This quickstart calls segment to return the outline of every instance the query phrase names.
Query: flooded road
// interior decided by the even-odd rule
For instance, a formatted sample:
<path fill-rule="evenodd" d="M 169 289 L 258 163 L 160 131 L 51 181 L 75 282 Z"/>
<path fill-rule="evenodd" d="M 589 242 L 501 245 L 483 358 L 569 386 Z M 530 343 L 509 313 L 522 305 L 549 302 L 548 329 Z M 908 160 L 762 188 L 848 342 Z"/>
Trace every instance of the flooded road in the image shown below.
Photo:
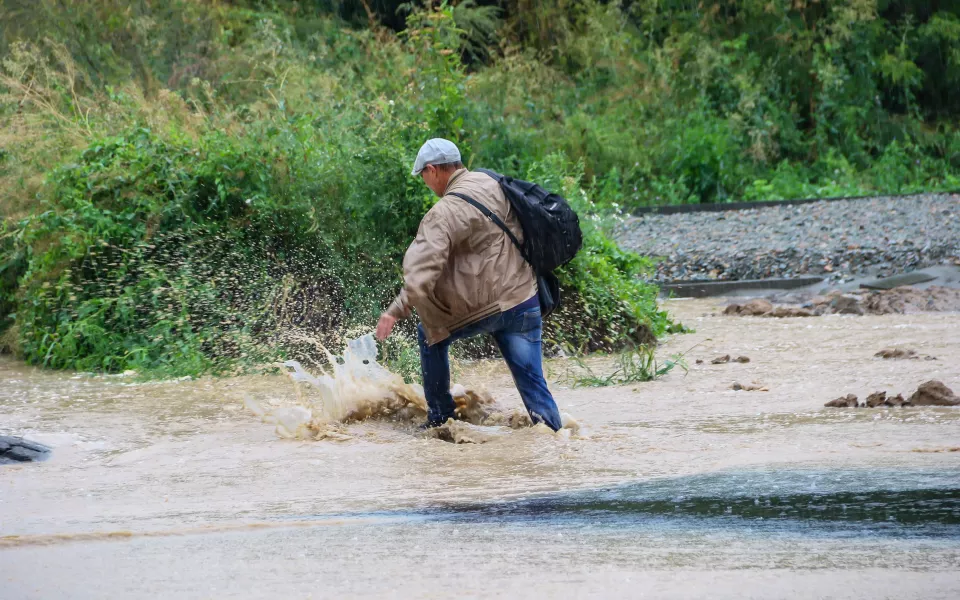
<path fill-rule="evenodd" d="M 560 408 L 581 423 L 580 435 L 556 435 L 535 429 L 497 430 L 485 444 L 455 444 L 416 436 L 412 423 L 364 422 L 346 426 L 343 441 L 284 441 L 244 407 L 245 396 L 267 406 L 292 402 L 295 390 L 285 376 L 135 384 L 129 379 L 43 372 L 0 357 L 0 434 L 22 435 L 55 447 L 50 461 L 0 467 L 0 598 L 44 598 L 471 597 L 960 598 L 960 408 L 827 409 L 822 403 L 851 392 L 861 397 L 878 390 L 908 395 L 922 382 L 936 378 L 960 392 L 960 316 L 954 313 L 779 320 L 714 316 L 717 300 L 673 301 L 668 309 L 697 333 L 673 337 L 657 352 L 660 357 L 688 350 L 689 374 L 677 369 L 659 381 L 614 388 L 574 388 L 551 383 Z M 521 406 L 507 372 L 497 361 L 464 366 L 461 384 L 486 387 L 504 409 Z M 881 361 L 872 354 L 890 345 L 904 345 L 938 360 Z M 750 363 L 709 364 L 721 354 L 750 356 Z M 767 387 L 769 391 L 733 391 L 733 382 Z M 566 364 L 554 360 L 547 369 L 557 376 Z"/>

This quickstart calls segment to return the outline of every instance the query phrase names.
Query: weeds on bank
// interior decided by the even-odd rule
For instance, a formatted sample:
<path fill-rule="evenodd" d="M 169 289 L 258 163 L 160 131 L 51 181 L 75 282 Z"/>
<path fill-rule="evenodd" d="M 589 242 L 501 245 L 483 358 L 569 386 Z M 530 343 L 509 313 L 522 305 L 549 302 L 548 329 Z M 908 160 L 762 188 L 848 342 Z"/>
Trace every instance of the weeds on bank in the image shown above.
<path fill-rule="evenodd" d="M 574 365 L 568 365 L 566 371 L 560 379 L 574 388 L 583 387 L 601 387 L 616 386 L 647 382 L 661 378 L 679 366 L 685 373 L 689 369 L 684 359 L 685 353 L 676 354 L 661 363 L 655 356 L 655 348 L 651 346 L 639 346 L 617 353 L 613 361 L 613 370 L 607 374 L 598 373 L 588 365 L 582 356 L 577 355 L 569 359 Z"/>

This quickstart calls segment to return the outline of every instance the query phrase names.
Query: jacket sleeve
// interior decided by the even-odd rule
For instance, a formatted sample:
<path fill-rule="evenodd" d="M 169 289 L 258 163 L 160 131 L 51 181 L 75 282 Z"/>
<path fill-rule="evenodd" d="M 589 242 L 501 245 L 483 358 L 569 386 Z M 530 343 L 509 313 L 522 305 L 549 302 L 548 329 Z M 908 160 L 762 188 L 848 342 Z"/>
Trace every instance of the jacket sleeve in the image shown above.
<path fill-rule="evenodd" d="M 403 288 L 388 309 L 387 313 L 399 319 L 410 317 L 411 307 L 434 302 L 433 290 L 445 267 L 448 262 L 451 250 L 468 233 L 466 224 L 457 223 L 451 213 L 441 202 L 432 208 L 423 218 L 416 237 L 406 252 L 403 260 L 404 280 Z M 447 312 L 449 307 L 438 307 Z"/>

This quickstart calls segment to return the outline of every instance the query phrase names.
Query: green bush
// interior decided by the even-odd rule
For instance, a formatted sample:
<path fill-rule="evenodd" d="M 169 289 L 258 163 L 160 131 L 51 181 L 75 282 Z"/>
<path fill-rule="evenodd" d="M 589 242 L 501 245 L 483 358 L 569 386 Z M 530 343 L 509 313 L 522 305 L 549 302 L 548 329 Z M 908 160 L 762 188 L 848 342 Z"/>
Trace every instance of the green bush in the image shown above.
<path fill-rule="evenodd" d="M 234 112 L 213 94 L 202 101 L 208 114 L 202 121 L 163 122 L 155 129 L 145 127 L 152 113 L 128 93 L 112 93 L 99 123 L 123 126 L 114 136 L 91 136 L 87 146 L 48 174 L 42 203 L 32 215 L 6 226 L 0 263 L 6 265 L 3 292 L 6 311 L 15 313 L 18 350 L 27 361 L 57 368 L 173 374 L 218 373 L 292 357 L 304 362 L 324 362 L 324 348 L 338 349 L 345 336 L 368 331 L 399 288 L 402 255 L 435 197 L 408 171 L 418 145 L 431 134 L 457 138 L 469 161 L 473 138 L 464 138 L 465 76 L 456 53 L 447 52 L 453 31 L 450 9 L 436 13 L 420 13 L 402 42 L 410 53 L 393 55 L 379 46 L 384 61 L 418 65 L 433 86 L 387 100 L 382 92 L 402 88 L 397 81 L 381 78 L 350 89 L 328 88 L 324 101 L 312 107 L 303 81 L 285 97 L 274 74 L 304 66 L 297 52 L 273 54 L 265 50 L 291 34 L 275 25 L 260 26 L 250 53 L 270 58 L 254 67 L 266 73 L 272 105 L 253 104 Z M 593 221 L 596 211 L 579 184 L 581 173 L 558 154 L 520 172 L 572 196 L 587 225 L 587 249 L 561 275 L 566 294 L 564 312 L 547 330 L 552 346 L 589 350 L 654 339 L 672 325 L 656 307 L 656 289 L 635 279 L 648 271 L 649 262 L 620 251 Z M 384 348 L 389 363 L 411 379 L 417 377 L 412 325 L 405 323 L 398 339 Z M 302 71 L 322 83 L 330 83 L 324 68 Z M 466 352 L 490 350 L 480 344 Z"/>
<path fill-rule="evenodd" d="M 585 251 L 560 272 L 566 306 L 546 327 L 551 347 L 584 351 L 632 345 L 677 329 L 657 307 L 649 260 L 618 250 L 605 229 L 619 211 L 649 204 L 713 202 L 952 189 L 960 184 L 960 100 L 952 92 L 960 80 L 958 2 L 855 2 L 677 1 L 502 3 L 501 14 L 476 2 L 432 3 L 368 2 L 377 15 L 355 2 L 150 2 L 47 0 L 0 8 L 0 346 L 14 348 L 33 363 L 65 368 L 193 373 L 223 371 L 285 357 L 320 361 L 320 346 L 338 347 L 342 336 L 369 328 L 400 286 L 400 257 L 434 198 L 409 172 L 409 162 L 423 139 L 440 135 L 458 141 L 470 167 L 487 166 L 562 190 L 583 216 Z M 413 378 L 415 355 L 409 322 L 389 352 L 394 365 Z"/>

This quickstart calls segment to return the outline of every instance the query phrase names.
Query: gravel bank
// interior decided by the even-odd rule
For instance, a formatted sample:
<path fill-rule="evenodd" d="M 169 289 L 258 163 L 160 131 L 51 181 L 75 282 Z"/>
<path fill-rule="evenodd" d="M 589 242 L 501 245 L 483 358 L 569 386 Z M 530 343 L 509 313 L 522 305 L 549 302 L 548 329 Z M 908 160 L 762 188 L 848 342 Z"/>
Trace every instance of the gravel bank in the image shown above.
<path fill-rule="evenodd" d="M 860 200 L 825 202 L 734 211 L 641 216 L 628 219 L 618 231 L 618 241 L 625 247 L 650 256 L 663 257 L 655 277 L 660 281 L 700 279 L 721 280 L 761 279 L 802 275 L 820 275 L 836 283 L 855 276 L 886 276 L 943 263 L 960 264 L 960 194 L 926 194 L 905 198 L 880 197 Z"/>

